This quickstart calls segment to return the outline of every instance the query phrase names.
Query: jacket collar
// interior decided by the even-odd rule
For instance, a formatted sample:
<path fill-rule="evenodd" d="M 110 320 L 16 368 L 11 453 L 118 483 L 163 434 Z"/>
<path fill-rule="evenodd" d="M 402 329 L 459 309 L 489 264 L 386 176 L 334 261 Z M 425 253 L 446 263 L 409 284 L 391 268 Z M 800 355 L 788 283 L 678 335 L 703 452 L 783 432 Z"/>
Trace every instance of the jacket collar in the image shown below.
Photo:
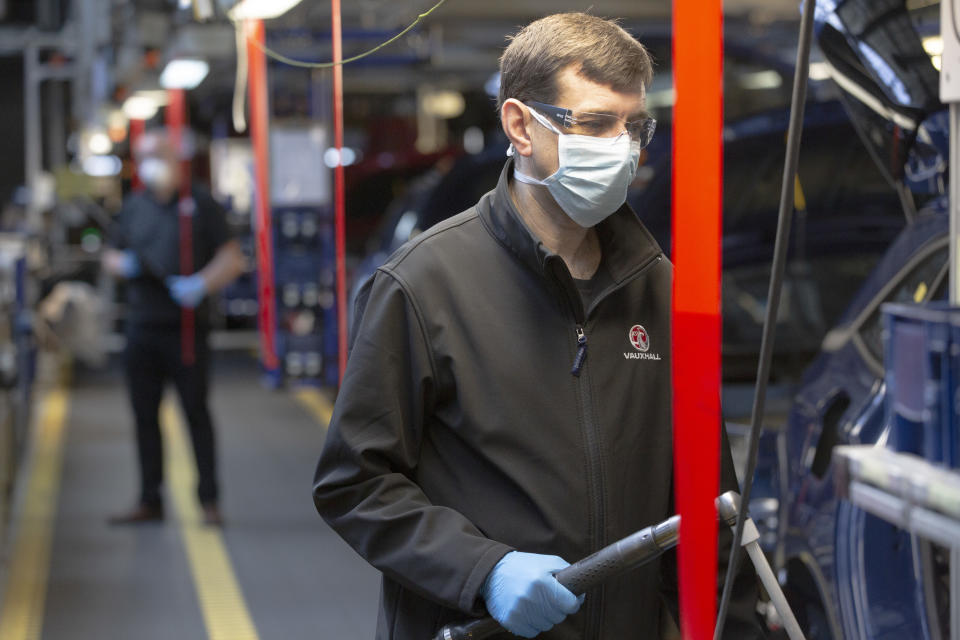
<path fill-rule="evenodd" d="M 511 197 L 509 185 L 512 179 L 513 161 L 512 157 L 505 164 L 496 188 L 478 203 L 478 213 L 490 233 L 519 259 L 538 273 L 547 274 L 549 262 L 559 258 L 544 245 L 529 229 L 520 216 Z M 630 207 L 626 203 L 596 227 L 606 265 L 616 282 L 620 282 L 639 267 L 663 251 Z"/>

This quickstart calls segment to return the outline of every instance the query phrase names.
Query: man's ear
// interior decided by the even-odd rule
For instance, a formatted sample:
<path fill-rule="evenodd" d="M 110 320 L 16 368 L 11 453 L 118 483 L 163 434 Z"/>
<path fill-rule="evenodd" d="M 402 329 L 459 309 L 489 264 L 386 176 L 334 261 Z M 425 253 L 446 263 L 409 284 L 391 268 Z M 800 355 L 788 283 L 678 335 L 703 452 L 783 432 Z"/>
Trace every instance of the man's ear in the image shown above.
<path fill-rule="evenodd" d="M 532 154 L 532 147 L 530 137 L 528 132 L 529 120 L 526 107 L 516 99 L 510 98 L 505 101 L 501 107 L 501 124 L 517 155 L 528 157 Z"/>

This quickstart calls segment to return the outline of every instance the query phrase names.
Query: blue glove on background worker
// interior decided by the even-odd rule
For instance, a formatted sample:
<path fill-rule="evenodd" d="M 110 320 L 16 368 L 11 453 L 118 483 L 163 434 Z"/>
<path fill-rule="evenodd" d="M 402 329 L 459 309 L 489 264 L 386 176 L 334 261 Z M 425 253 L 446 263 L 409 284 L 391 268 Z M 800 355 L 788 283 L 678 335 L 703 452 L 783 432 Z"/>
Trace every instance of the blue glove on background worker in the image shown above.
<path fill-rule="evenodd" d="M 141 271 L 139 260 L 134 252 L 130 250 L 127 250 L 122 253 L 121 268 L 123 277 L 128 279 L 133 278 L 139 275 Z"/>
<path fill-rule="evenodd" d="M 103 258 L 105 266 L 112 274 L 126 279 L 130 279 L 138 276 L 141 272 L 141 266 L 136 254 L 131 250 L 125 250 L 121 251 L 109 249 L 104 254 Z"/>
<path fill-rule="evenodd" d="M 516 635 L 531 638 L 549 629 L 579 609 L 585 596 L 577 597 L 557 581 L 553 574 L 570 564 L 557 556 L 536 554 L 513 551 L 504 556 L 493 569 L 485 581 L 482 591 L 489 613 L 506 629 Z"/>
<path fill-rule="evenodd" d="M 165 281 L 171 296 L 181 307 L 194 308 L 201 303 L 207 292 L 205 279 L 198 273 L 187 276 L 170 276 Z"/>

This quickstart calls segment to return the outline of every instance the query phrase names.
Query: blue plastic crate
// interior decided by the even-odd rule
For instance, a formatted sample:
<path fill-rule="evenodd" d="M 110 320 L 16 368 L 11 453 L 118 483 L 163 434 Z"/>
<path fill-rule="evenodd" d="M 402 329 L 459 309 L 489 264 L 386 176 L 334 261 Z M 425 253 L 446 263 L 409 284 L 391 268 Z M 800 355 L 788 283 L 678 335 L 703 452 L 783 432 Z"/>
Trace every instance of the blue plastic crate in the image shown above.
<path fill-rule="evenodd" d="M 957 431 L 960 426 L 960 402 L 956 396 L 960 378 L 960 309 L 943 303 L 930 303 L 922 305 L 888 304 L 883 306 L 887 394 L 887 420 L 890 431 L 887 445 L 895 450 L 920 455 L 932 462 L 952 467 L 960 466 Z"/>

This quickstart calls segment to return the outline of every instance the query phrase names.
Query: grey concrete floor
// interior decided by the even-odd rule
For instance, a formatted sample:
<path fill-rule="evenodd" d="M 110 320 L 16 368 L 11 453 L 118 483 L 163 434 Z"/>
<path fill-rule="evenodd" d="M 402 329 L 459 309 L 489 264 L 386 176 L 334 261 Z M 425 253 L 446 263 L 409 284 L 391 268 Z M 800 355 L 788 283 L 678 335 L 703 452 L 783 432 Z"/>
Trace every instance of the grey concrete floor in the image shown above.
<path fill-rule="evenodd" d="M 257 365 L 249 358 L 223 354 L 216 359 L 211 403 L 217 427 L 223 512 L 227 521 L 222 537 L 260 639 L 366 639 L 374 636 L 379 577 L 320 520 L 310 498 L 311 477 L 323 440 L 324 428 L 287 393 L 266 390 L 260 385 Z M 42 634 L 44 640 L 202 639 L 207 637 L 178 525 L 168 499 L 168 518 L 163 524 L 118 528 L 106 525 L 107 516 L 132 506 L 137 494 L 132 420 L 117 366 L 105 372 L 75 374 L 69 412 L 62 480 Z"/>

